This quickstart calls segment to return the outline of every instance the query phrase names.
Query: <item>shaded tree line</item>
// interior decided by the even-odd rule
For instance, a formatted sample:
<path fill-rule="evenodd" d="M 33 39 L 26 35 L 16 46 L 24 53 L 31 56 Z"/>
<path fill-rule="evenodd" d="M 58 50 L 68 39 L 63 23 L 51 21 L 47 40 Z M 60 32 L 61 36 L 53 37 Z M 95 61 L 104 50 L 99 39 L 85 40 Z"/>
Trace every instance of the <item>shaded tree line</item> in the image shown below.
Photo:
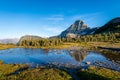
<path fill-rule="evenodd" d="M 62 43 L 61 39 L 55 39 L 57 38 L 53 39 L 46 39 L 40 38 L 42 39 L 36 39 L 26 40 L 28 39 L 24 40 L 20 40 L 18 43 L 19 46 L 37 46 L 35 47 L 39 46 L 43 47 L 42 46 L 44 47 L 49 46 L 57 46 L 61 44 L 62 44 Z"/>
<path fill-rule="evenodd" d="M 61 41 L 66 42 L 116 42 L 120 41 L 120 33 L 109 33 L 111 32 L 107 33 L 97 34 L 82 36 L 78 36 L 75 38 L 69 38 L 71 37 L 65 38 L 61 38 Z"/>

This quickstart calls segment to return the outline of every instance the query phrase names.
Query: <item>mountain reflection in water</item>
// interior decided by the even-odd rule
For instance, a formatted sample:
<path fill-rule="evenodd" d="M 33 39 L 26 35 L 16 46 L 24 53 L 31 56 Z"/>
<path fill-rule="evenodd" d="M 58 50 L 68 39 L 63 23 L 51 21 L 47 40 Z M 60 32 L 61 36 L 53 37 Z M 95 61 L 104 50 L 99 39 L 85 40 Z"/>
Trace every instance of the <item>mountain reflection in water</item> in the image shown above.
<path fill-rule="evenodd" d="M 80 62 L 88 55 L 88 52 L 86 51 L 74 50 L 70 50 L 69 53 L 74 59 Z"/>
<path fill-rule="evenodd" d="M 112 62 L 113 58 L 111 58 L 109 59 L 108 55 L 104 55 L 101 53 L 102 54 L 95 52 L 90 52 L 82 50 L 76 50 L 72 49 L 74 50 L 65 49 L 67 50 L 63 49 L 38 49 L 22 48 L 14 48 L 12 49 L 0 50 L 0 60 L 3 60 L 4 63 L 13 64 L 25 64 L 27 63 L 32 65 L 30 66 L 37 66 L 35 65 L 43 66 L 50 65 L 48 64 L 67 66 L 65 65 L 70 66 L 70 65 L 72 66 L 79 67 L 84 64 L 86 65 L 85 63 L 89 61 L 90 63 L 90 65 L 95 65 L 109 68 L 113 69 L 118 70 L 120 71 L 120 66 L 116 65 L 116 63 Z M 118 62 L 120 61 L 118 57 Z"/>

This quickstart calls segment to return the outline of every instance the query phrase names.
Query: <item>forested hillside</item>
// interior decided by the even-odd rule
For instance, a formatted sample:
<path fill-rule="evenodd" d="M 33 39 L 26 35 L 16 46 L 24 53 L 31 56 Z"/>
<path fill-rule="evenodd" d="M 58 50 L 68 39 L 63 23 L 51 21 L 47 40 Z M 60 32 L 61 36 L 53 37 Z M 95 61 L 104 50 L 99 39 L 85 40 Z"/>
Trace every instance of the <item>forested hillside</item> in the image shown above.
<path fill-rule="evenodd" d="M 120 19 L 119 17 L 114 19 L 113 19 L 103 26 L 98 29 L 96 28 L 98 30 L 95 30 L 95 33 L 90 34 L 86 34 L 82 35 L 81 32 L 87 29 L 88 29 L 82 21 L 77 21 L 66 30 L 64 35 L 66 36 L 62 37 L 56 37 L 46 38 L 42 38 L 38 36 L 32 36 L 28 35 L 21 37 L 18 43 L 19 46 L 27 46 L 25 47 L 30 46 L 40 47 L 43 46 L 56 46 L 60 45 L 65 42 L 71 42 L 75 43 L 76 41 L 76 43 L 87 42 L 119 42 L 120 40 Z M 91 30 L 89 28 L 88 32 L 84 31 L 87 33 Z M 74 33 L 75 35 L 75 36 L 73 35 Z M 92 32 L 94 32 L 93 30 Z M 69 37 L 68 35 L 69 33 Z M 63 35 L 63 32 L 62 33 Z"/>

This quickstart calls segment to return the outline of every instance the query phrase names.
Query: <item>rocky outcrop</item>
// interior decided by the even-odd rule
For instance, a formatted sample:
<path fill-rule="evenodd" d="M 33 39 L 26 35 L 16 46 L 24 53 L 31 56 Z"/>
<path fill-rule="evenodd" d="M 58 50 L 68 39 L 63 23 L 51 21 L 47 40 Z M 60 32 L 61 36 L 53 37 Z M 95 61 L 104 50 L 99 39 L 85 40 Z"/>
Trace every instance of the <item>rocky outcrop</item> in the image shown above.
<path fill-rule="evenodd" d="M 40 39 L 42 37 L 30 35 L 26 35 L 24 36 L 23 36 L 19 39 L 22 40 L 29 40 Z"/>
<path fill-rule="evenodd" d="M 18 44 L 18 45 L 22 44 L 26 42 L 32 41 L 36 41 L 43 38 L 39 37 L 39 36 L 28 35 L 24 35 L 26 36 L 22 36 L 19 41 Z"/>

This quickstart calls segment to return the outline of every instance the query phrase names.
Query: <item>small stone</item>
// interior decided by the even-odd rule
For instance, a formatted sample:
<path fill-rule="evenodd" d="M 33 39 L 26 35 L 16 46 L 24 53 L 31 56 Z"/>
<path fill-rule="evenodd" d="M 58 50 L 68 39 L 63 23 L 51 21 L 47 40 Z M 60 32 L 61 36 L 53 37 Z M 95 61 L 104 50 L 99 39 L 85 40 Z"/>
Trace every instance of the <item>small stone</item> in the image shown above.
<path fill-rule="evenodd" d="M 88 61 L 85 63 L 89 65 L 92 63 Z"/>

